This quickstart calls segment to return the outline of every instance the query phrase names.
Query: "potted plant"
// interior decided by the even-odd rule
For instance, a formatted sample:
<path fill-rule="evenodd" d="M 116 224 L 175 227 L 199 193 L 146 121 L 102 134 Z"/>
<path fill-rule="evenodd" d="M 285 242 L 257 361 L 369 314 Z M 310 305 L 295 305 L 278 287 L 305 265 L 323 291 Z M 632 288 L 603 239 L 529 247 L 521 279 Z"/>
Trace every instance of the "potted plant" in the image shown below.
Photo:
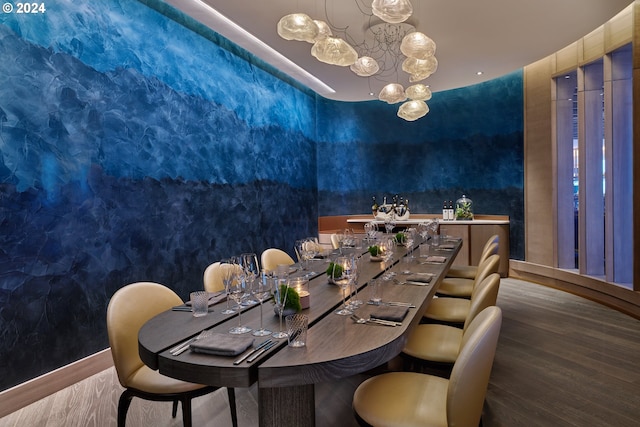
<path fill-rule="evenodd" d="M 338 264 L 333 263 L 335 262 L 330 262 L 328 267 L 326 270 L 326 274 L 328 278 L 328 282 L 332 284 L 335 284 L 334 278 L 339 278 L 342 276 L 343 268 Z"/>
<path fill-rule="evenodd" d="M 382 250 L 379 246 L 375 245 L 373 245 L 368 247 L 368 251 L 370 255 L 370 260 L 373 261 L 381 261 L 382 259 Z"/>

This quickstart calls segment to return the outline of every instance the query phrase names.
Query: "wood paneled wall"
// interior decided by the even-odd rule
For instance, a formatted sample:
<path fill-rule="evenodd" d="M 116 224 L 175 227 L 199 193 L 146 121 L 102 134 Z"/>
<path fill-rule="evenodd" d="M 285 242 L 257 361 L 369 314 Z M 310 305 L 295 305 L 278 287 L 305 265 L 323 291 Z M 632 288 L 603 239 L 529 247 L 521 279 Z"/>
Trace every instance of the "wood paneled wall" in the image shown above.
<path fill-rule="evenodd" d="M 558 266 L 555 252 L 557 239 L 555 219 L 556 203 L 556 164 L 554 135 L 556 130 L 554 102 L 555 96 L 552 86 L 553 78 L 563 73 L 585 65 L 600 58 L 618 48 L 633 42 L 633 121 L 635 125 L 633 132 L 633 153 L 640 153 L 640 48 L 640 0 L 635 0 L 622 12 L 603 25 L 584 37 L 552 55 L 525 67 L 524 71 L 525 109 L 525 263 L 554 268 Z M 634 250 L 636 261 L 640 252 L 640 211 L 634 211 Z M 634 189 L 640 189 L 640 156 L 634 155 Z M 634 261 L 634 290 L 640 290 L 640 262 Z M 640 196 L 634 191 L 634 206 L 640 206 Z M 629 299 L 635 299 L 630 293 Z"/>

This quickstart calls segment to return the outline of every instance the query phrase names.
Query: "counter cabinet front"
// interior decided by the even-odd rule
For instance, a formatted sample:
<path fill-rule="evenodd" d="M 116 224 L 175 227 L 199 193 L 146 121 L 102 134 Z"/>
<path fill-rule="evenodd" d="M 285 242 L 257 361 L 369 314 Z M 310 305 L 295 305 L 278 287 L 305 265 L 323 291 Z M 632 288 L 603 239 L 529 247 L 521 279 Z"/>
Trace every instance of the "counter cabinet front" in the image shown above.
<path fill-rule="evenodd" d="M 496 233 L 499 237 L 499 247 L 500 263 L 498 271 L 502 277 L 508 277 L 510 247 L 509 242 L 509 217 L 501 215 L 476 215 L 474 220 L 464 220 L 444 221 L 438 214 L 411 214 L 409 221 L 397 221 L 398 227 L 409 227 L 430 219 L 438 219 L 440 233 L 447 235 L 461 238 L 463 243 L 462 247 L 455 260 L 453 265 L 477 265 L 484 245 L 489 238 Z M 318 218 L 319 242 L 330 244 L 330 234 L 346 228 L 350 228 L 357 232 L 364 232 L 364 224 L 375 219 L 370 215 L 345 215 L 341 216 L 326 216 Z"/>

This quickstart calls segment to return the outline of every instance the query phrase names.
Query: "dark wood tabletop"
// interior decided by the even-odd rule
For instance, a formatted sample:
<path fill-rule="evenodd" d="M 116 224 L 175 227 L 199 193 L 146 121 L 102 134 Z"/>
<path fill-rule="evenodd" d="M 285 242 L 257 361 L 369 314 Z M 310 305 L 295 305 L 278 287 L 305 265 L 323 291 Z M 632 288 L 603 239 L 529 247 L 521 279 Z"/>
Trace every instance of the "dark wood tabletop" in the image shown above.
<path fill-rule="evenodd" d="M 328 283 L 325 273 L 329 260 L 312 260 L 308 269 L 319 273 L 309 281 L 310 307 L 300 312 L 310 317 L 306 346 L 299 348 L 287 347 L 287 339 L 275 340 L 279 343 L 252 363 L 232 364 L 236 357 L 213 356 L 188 351 L 173 357 L 168 350 L 205 329 L 225 333 L 238 322 L 237 315 L 225 315 L 221 313 L 226 303 L 217 304 L 207 316 L 196 318 L 189 312 L 167 311 L 148 321 L 139 331 L 139 349 L 141 358 L 147 365 L 165 375 L 187 381 L 217 386 L 236 387 L 247 387 L 258 381 L 261 425 L 313 425 L 313 384 L 357 374 L 385 363 L 402 351 L 409 331 L 418 324 L 436 289 L 461 247 L 458 240 L 453 250 L 435 250 L 431 247 L 415 248 L 413 261 L 405 262 L 406 248 L 398 246 L 391 269 L 402 282 L 406 271 L 432 273 L 433 277 L 428 286 L 403 285 L 388 281 L 384 283 L 383 300 L 413 303 L 416 307 L 410 308 L 401 326 L 392 327 L 373 324 L 357 324 L 348 316 L 335 315 L 334 311 L 342 304 L 340 287 Z M 365 247 L 358 253 L 364 253 L 359 271 L 359 299 L 365 302 L 355 313 L 365 318 L 379 307 L 365 303 L 369 300 L 368 281 L 383 274 L 384 262 L 370 261 Z M 271 301 L 263 303 L 263 320 L 265 328 L 275 331 L 279 329 L 279 319 L 275 314 Z M 260 324 L 260 309 L 257 305 L 243 310 L 242 323 L 256 329 Z M 284 400 L 291 406 L 296 399 L 301 407 L 296 412 L 295 419 L 289 419 L 279 410 Z M 424 263 L 425 255 L 446 256 L 446 262 L 439 264 Z M 255 337 L 255 345 L 270 337 Z M 306 274 L 298 269 L 293 275 Z"/>

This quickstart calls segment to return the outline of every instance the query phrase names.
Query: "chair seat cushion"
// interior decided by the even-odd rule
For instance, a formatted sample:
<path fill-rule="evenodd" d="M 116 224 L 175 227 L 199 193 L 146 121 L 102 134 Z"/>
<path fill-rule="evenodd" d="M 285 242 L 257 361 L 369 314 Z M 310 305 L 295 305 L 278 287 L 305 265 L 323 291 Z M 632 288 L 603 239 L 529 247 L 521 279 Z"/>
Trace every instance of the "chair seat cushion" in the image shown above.
<path fill-rule="evenodd" d="M 423 374 L 407 372 L 393 372 L 373 377 L 360 384 L 354 394 L 353 401 L 353 407 L 358 416 L 370 425 L 378 427 L 392 426 L 397 427 L 447 427 L 446 405 L 447 397 L 448 380 L 439 377 Z"/>
<path fill-rule="evenodd" d="M 436 292 L 440 295 L 444 295 L 456 297 L 464 297 L 469 298 L 472 293 L 474 285 L 474 280 L 461 278 L 445 278 L 441 283 Z"/>
<path fill-rule="evenodd" d="M 477 266 L 454 266 L 449 269 L 445 277 L 450 278 L 458 278 L 471 279 L 471 280 L 475 279 L 477 272 Z"/>
<path fill-rule="evenodd" d="M 450 326 L 438 324 L 423 324 L 417 326 L 409 336 L 403 352 L 408 355 L 422 360 L 443 363 L 453 364 L 457 358 L 462 340 L 463 333 L 462 329 Z"/>
<path fill-rule="evenodd" d="M 187 392 L 207 387 L 204 385 L 186 382 L 165 376 L 143 365 L 140 369 L 136 370 L 127 380 L 127 386 L 144 392 L 158 394 L 167 394 Z"/>
<path fill-rule="evenodd" d="M 439 320 L 445 322 L 460 323 L 464 323 L 468 314 L 470 307 L 470 299 L 439 297 L 432 300 L 426 310 L 423 316 L 430 319 Z"/>

